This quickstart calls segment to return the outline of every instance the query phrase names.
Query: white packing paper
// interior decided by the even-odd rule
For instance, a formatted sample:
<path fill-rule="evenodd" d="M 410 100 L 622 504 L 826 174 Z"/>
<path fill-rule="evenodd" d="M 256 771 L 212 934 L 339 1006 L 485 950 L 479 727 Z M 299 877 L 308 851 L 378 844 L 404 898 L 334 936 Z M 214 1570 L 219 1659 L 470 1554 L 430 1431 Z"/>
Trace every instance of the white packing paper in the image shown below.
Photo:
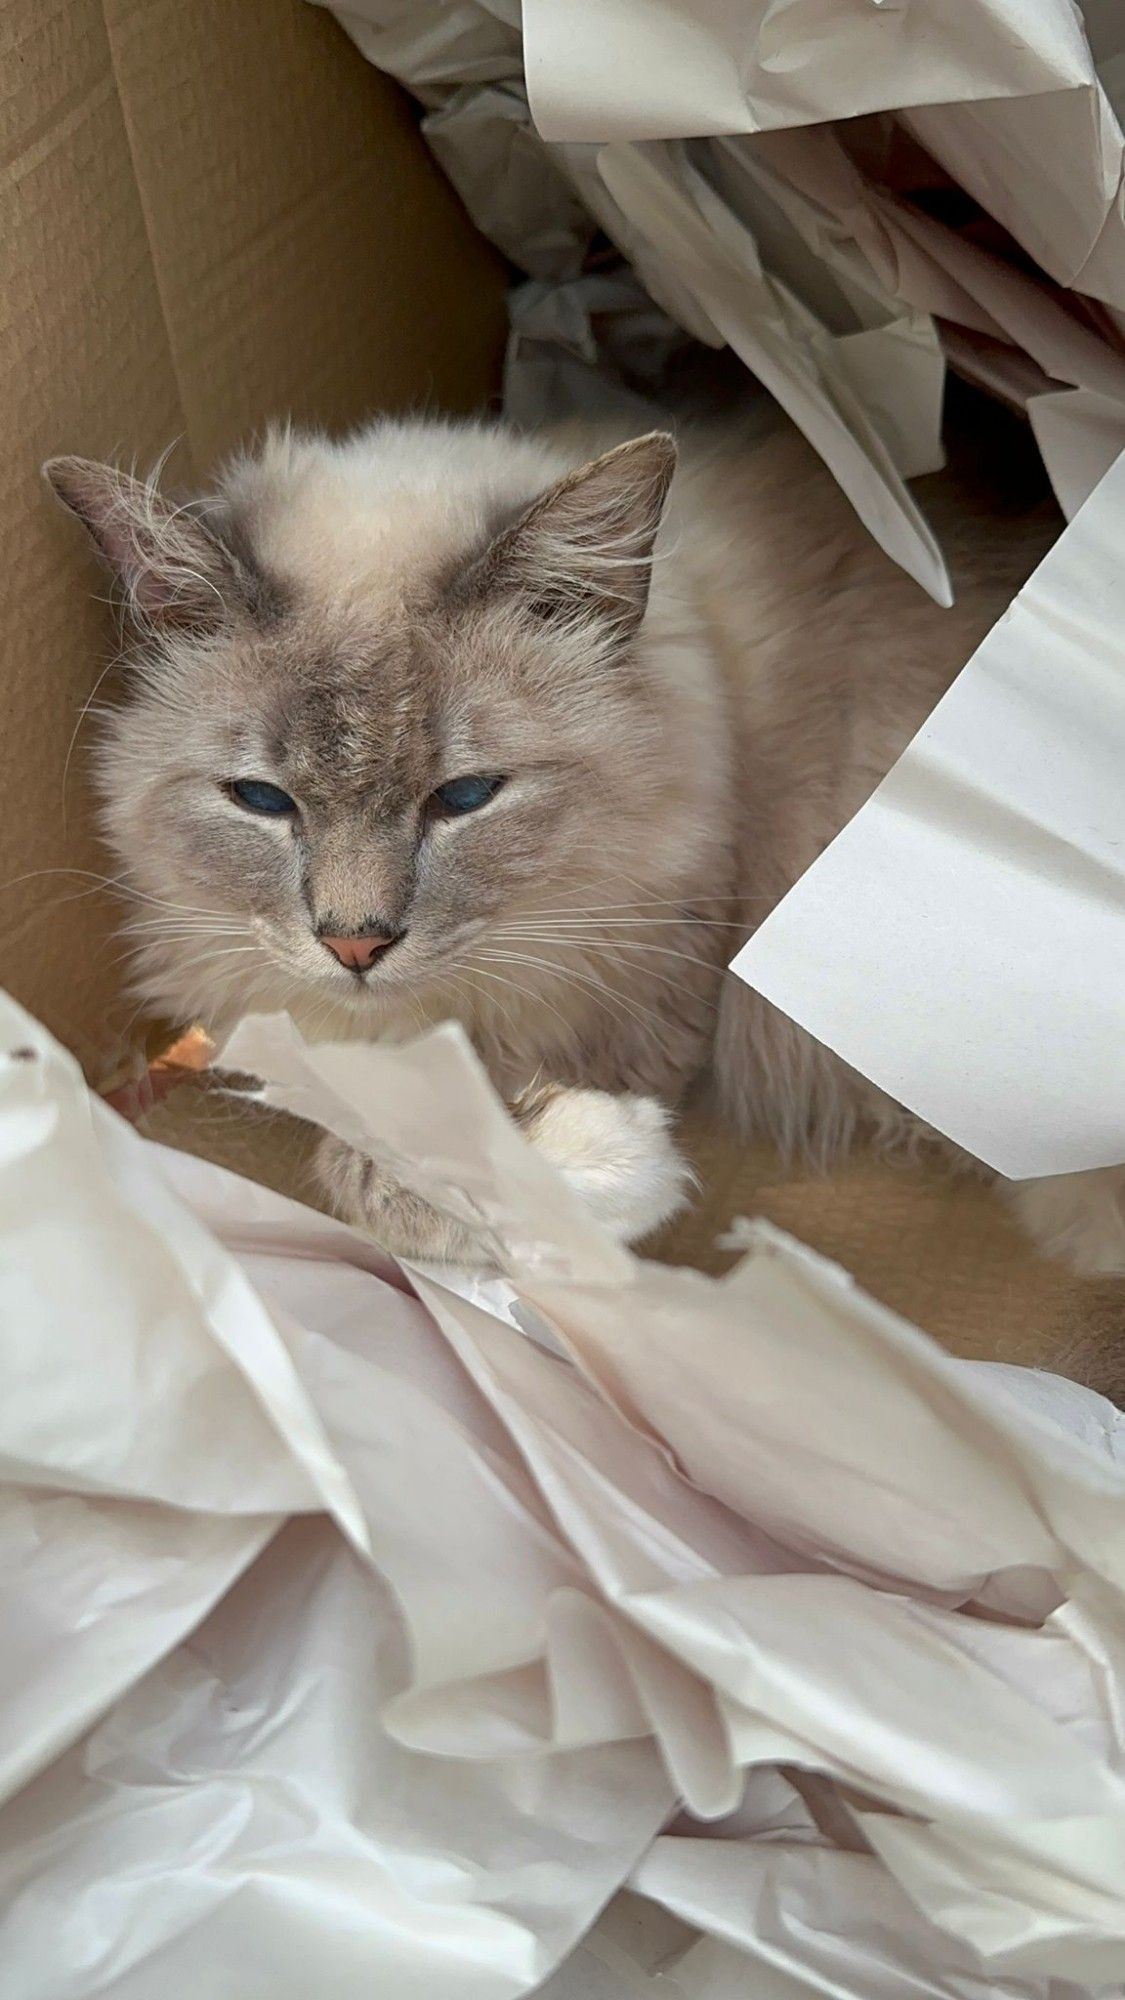
<path fill-rule="evenodd" d="M 758 1844 L 736 1840 L 713 1844 L 709 1853 L 700 1842 L 665 1837 L 657 1841 L 634 1877 L 635 1887 L 710 1933 L 671 1967 L 672 2000 L 818 2000 L 826 1996 L 860 2000 L 996 2000 L 1018 2000 L 1036 1989 L 1015 1978 L 998 1983 L 973 1952 L 950 1950 L 948 1939 L 927 1921 L 871 1855 L 777 1841 Z M 1092 1990 L 1068 1978 L 1052 1982 L 1049 2000 L 1074 2000 Z M 902 1943 L 909 1939 L 909 1973 L 904 1971 Z M 1105 2000 L 1117 2000 L 1112 1988 L 1105 1987 Z"/>
<path fill-rule="evenodd" d="M 756 174 L 770 176 L 774 190 L 807 240 L 835 262 L 859 252 L 882 290 L 961 327 L 1008 342 L 1056 379 L 1125 400 L 1125 360 L 1119 346 L 1102 337 L 1065 293 L 872 183 L 849 158 L 836 131 L 825 126 L 763 135 L 752 150 Z M 730 141 L 725 149 L 735 157 L 749 150 L 743 141 Z"/>
<path fill-rule="evenodd" d="M 552 141 L 649 139 L 766 132 L 901 108 L 908 128 L 1058 281 L 1125 306 L 1125 143 L 1075 10 L 1066 0 L 924 0 L 875 7 L 860 0 L 829 0 L 813 9 L 796 0 L 759 0 L 734 10 L 722 0 L 618 0 L 527 0 L 523 10 L 525 64 L 533 114 L 540 134 Z M 1125 32 L 1104 30 L 1108 63 L 1125 47 Z"/>
<path fill-rule="evenodd" d="M 633 424 L 638 432 L 667 424 L 667 410 L 644 393 L 646 375 L 654 384 L 683 337 L 679 329 L 649 298 L 630 271 L 603 275 L 587 274 L 565 283 L 527 282 L 509 295 L 510 332 L 505 361 L 503 395 L 505 416 L 518 427 L 532 429 L 543 423 L 570 424 L 575 418 Z"/>
<path fill-rule="evenodd" d="M 559 162 L 531 127 L 526 96 L 520 84 L 507 83 L 466 89 L 422 121 L 425 137 L 477 227 L 516 265 L 535 277 L 563 280 L 579 275 L 595 225 Z"/>
<path fill-rule="evenodd" d="M 749 0 L 735 7 L 722 0 L 584 0 L 523 0 L 525 59 L 537 126 L 548 139 L 640 139 L 725 133 L 806 124 L 908 105 L 1027 97 L 1057 90 L 1089 91 L 1095 84 L 1094 66 L 1075 9 L 1058 0 L 910 0 L 876 8 L 856 0 L 827 0 L 812 8 L 802 0 Z"/>
<path fill-rule="evenodd" d="M 1125 403 L 1080 388 L 1038 395 L 1028 400 L 1027 413 L 1060 507 L 1068 520 L 1072 519 L 1125 449 Z"/>
<path fill-rule="evenodd" d="M 555 1576 L 577 1574 L 516 1454 L 394 1266 L 349 1231 L 194 1159 L 161 1155 L 86 1094 L 75 1065 L 10 1001 L 0 1002 L 0 1326 L 12 1341 L 5 1417 L 11 1478 L 0 1489 L 0 1579 L 8 1638 L 0 1681 L 7 1804 L 0 1816 L 0 1953 L 5 2000 L 150 2000 L 154 1986 L 228 2000 L 302 2000 L 327 1982 L 338 2000 L 517 1996 L 537 1985 L 586 1930 L 668 1815 L 674 1795 L 655 1749 L 644 1738 L 523 1761 L 508 1754 L 457 1763 L 411 1752 L 382 1728 L 382 1707 L 409 1677 L 400 1611 L 366 1551 L 381 1540 L 381 1564 L 412 1577 L 416 1631 L 433 1587 L 433 1632 L 464 1668 L 475 1628 L 489 1634 L 491 1664 Z M 49 1466 L 51 1492 L 15 1482 Z M 237 1261 L 208 1230 L 212 1223 L 240 1250 Z M 456 1533 L 438 1533 L 442 1505 Z"/>
<path fill-rule="evenodd" d="M 5 1484 L 0 1579 L 12 1627 L 31 1639 L 4 1662 L 4 1717 L 37 1716 L 0 1817 L 0 1951 L 12 2000 L 152 2000 L 153 1987 L 220 2000 L 371 2000 L 514 2000 L 545 1982 L 553 2000 L 628 2000 L 655 1990 L 712 1996 L 715 1951 L 755 1982 L 785 1951 L 800 1964 L 810 1871 L 845 1886 L 857 1851 L 875 1887 L 863 1905 L 826 1886 L 804 1968 L 831 2000 L 869 2000 L 894 1974 L 921 1992 L 977 1993 L 956 1983 L 967 1962 L 1019 2000 L 1077 2000 L 1125 1973 L 1125 1898 L 1106 1893 L 1106 1858 L 1125 1831 L 1123 1466 L 1110 1450 L 1118 1419 L 1080 1389 L 1023 1403 L 992 1373 L 952 1361 L 816 1258 L 769 1230 L 725 1281 L 643 1264 L 609 1241 L 508 1120 L 456 1030 L 402 1048 L 308 1048 L 284 1019 L 244 1023 L 231 1060 L 265 1078 L 264 1095 L 365 1144 L 494 1247 L 498 1278 L 400 1271 L 353 1233 L 201 1161 L 151 1146 L 86 1096 L 76 1068 L 17 1007 L 0 1005 L 0 1262 L 22 1386 L 7 1444 L 15 1471 L 50 1466 L 51 1491 Z M 758 1879 L 771 1913 L 740 1943 L 738 1909 Z M 1065 1878 L 1042 1875 L 1050 1840 L 1069 1842 Z M 630 1880 L 645 1904 L 597 1913 Z M 58 1271 L 71 1271 L 60 1354 Z M 158 1254 L 170 1273 L 152 1299 L 147 1272 Z M 83 1339 L 98 1358 L 95 1384 L 77 1359 Z"/>
<path fill-rule="evenodd" d="M 737 141 L 717 141 L 699 154 L 707 181 L 755 237 L 765 269 L 821 323 L 811 338 L 818 355 L 832 349 L 824 373 L 828 383 L 842 374 L 889 451 L 899 473 L 907 480 L 938 469 L 945 463 L 941 435 L 945 366 L 941 342 L 930 314 L 903 310 L 901 301 L 884 287 L 854 246 L 820 227 L 820 218 L 795 190 L 769 172 L 755 150 Z"/>
<path fill-rule="evenodd" d="M 761 926 L 734 962 L 734 971 L 896 1098 L 975 1155 L 1015 1180 L 1117 1164 L 1125 1157 L 1125 679 L 1122 530 L 1125 519 L 1125 457 L 1106 476 L 873 796 Z"/>
<path fill-rule="evenodd" d="M 545 1982 L 552 2000 L 632 2000 L 653 1990 L 711 2000 L 738 1989 L 860 2000 L 898 1989 L 974 1999 L 999 1977 L 1012 2000 L 1068 2000 L 1115 1991 L 1125 1970 L 1125 1899 L 1106 1880 L 1125 1827 L 1125 1559 L 1117 1413 L 1072 1385 L 1022 1400 L 993 1372 L 952 1361 L 810 1254 L 768 1230 L 727 1280 L 644 1265 L 607 1240 L 510 1124 L 454 1030 L 405 1048 L 307 1048 L 284 1020 L 244 1024 L 236 1060 L 269 1080 L 266 1095 L 365 1143 L 494 1245 L 501 1277 L 404 1276 L 358 1236 L 204 1162 L 152 1147 L 86 1096 L 75 1066 L 10 1002 L 0 1005 L 1 1323 L 17 1326 L 18 1423 L 5 1411 L 12 1468 L 50 1467 L 50 1490 L 3 1485 L 0 1586 L 17 1644 L 4 1661 L 1 1716 L 20 1755 L 0 1818 L 0 1945 L 8 2000 L 150 2000 L 154 1987 L 221 2000 L 371 2000 L 514 2000 Z M 598 1912 L 629 1881 L 645 1902 Z M 147 1272 L 158 1255 L 169 1273 L 152 1299 Z M 1068 1865 L 1044 1873 L 1052 1841 Z"/>
<path fill-rule="evenodd" d="M 523 425 L 600 409 L 646 425 L 653 414 L 621 379 L 621 355 L 578 362 L 573 350 L 574 283 L 597 280 L 581 266 L 595 226 L 603 229 L 662 311 L 703 345 L 729 344 L 810 437 L 879 543 L 942 603 L 949 585 L 929 532 L 901 481 L 939 466 L 944 357 L 1018 409 L 1060 386 L 1089 392 L 1085 412 L 1047 413 L 1037 430 L 1055 489 L 1074 505 L 1076 429 L 1091 440 L 1096 408 L 1105 410 L 1103 456 L 1125 423 L 1125 350 L 1112 314 L 1068 295 L 1064 285 L 1125 311 L 1125 142 L 1111 101 L 1125 54 L 1125 24 L 1097 0 L 1086 6 L 1092 49 L 1071 0 L 908 0 L 873 7 L 868 0 L 760 0 L 735 10 L 720 0 L 528 0 L 522 11 L 510 0 L 404 9 L 401 0 L 364 0 L 339 16 L 370 59 L 404 81 L 430 110 L 422 128 L 477 224 L 524 271 L 559 285 L 558 303 L 537 306 L 538 339 L 528 342 L 515 304 L 505 407 Z M 890 153 L 927 148 L 931 174 L 971 196 L 1042 269 L 966 227 L 950 228 L 887 184 L 875 154 L 863 170 L 847 151 L 860 112 L 880 114 Z"/>
<path fill-rule="evenodd" d="M 1117 0 L 1081 0 L 1081 16 L 1102 85 L 1119 118 L 1125 113 L 1125 20 Z"/>
<path fill-rule="evenodd" d="M 1125 307 L 1125 196 L 1122 185 L 1125 145 L 1117 116 L 1091 69 L 1089 85 L 1021 99 L 926 104 L 904 114 L 903 123 L 1055 281 L 1116 307 Z M 1059 174 L 1058 161 L 1067 162 L 1067 173 Z"/>
<path fill-rule="evenodd" d="M 329 0 L 312 0 L 312 4 L 327 5 L 369 61 L 407 86 L 428 107 L 445 103 L 465 85 L 489 86 L 499 82 L 522 82 L 523 71 L 520 29 L 520 0 L 352 0 L 342 7 Z"/>
<path fill-rule="evenodd" d="M 668 263 L 730 345 L 776 397 L 824 459 L 865 524 L 886 549 L 940 604 L 952 602 L 948 575 L 938 545 L 903 482 L 891 452 L 855 390 L 863 375 L 839 361 L 836 344 L 794 294 L 762 270 L 752 235 L 689 162 L 681 147 L 606 148 L 598 157 L 599 171 L 612 197 L 657 255 Z"/>

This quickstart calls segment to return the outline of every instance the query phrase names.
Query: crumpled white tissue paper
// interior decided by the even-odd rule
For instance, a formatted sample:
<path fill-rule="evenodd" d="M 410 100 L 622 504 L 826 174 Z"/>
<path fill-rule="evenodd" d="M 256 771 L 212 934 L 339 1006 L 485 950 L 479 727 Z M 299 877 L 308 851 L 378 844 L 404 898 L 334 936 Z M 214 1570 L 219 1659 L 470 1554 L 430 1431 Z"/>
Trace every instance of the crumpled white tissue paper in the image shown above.
<path fill-rule="evenodd" d="M 393 1160 L 410 1183 L 486 1233 L 498 1278 L 402 1270 L 353 1233 L 203 1162 L 153 1147 L 87 1094 L 74 1063 L 13 1002 L 0 1004 L 0 1325 L 7 1392 L 0 1407 L 0 1573 L 6 1643 L 0 1666 L 0 1961 L 11 2000 L 149 2000 L 158 1990 L 216 2000 L 513 1999 L 542 1985 L 553 2000 L 900 1995 L 1110 2000 L 1125 1975 L 1125 1477 L 1118 1413 L 1072 1384 L 1016 1395 L 1003 1374 L 955 1362 L 800 1246 L 763 1227 L 727 1279 L 647 1265 L 608 1241 L 508 1121 L 456 1030 L 404 1048 L 308 1048 L 283 1018 L 244 1024 L 230 1059 L 265 1080 L 265 1094 Z"/>
<path fill-rule="evenodd" d="M 944 360 L 1032 418 L 1045 465 L 1068 516 L 1092 490 L 1125 424 L 1125 133 L 1125 8 L 1109 0 L 861 0 L 527 0 L 354 0 L 334 10 L 367 58 L 405 83 L 426 108 L 422 129 L 477 225 L 535 280 L 566 287 L 582 275 L 594 227 L 603 230 L 661 308 L 698 341 L 732 347 L 815 445 L 880 544 L 941 602 L 949 597 L 945 568 L 902 480 L 941 464 L 941 401 Z M 557 374 L 523 369 L 516 342 L 506 380 L 508 410 L 521 423 L 557 416 Z M 602 411 L 593 370 L 563 370 L 574 410 Z M 559 301 L 560 346 L 566 347 L 567 305 Z M 635 323 L 625 314 L 618 349 Z"/>

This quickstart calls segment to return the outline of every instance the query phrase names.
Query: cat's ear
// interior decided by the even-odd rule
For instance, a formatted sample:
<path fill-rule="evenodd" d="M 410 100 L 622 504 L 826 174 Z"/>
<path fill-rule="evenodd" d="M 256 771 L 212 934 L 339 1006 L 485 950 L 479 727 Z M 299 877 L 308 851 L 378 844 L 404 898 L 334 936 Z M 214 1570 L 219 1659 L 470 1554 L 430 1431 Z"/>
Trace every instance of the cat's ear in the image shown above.
<path fill-rule="evenodd" d="M 519 593 L 543 620 L 596 620 L 618 643 L 631 637 L 643 618 L 648 599 L 655 542 L 676 463 L 676 446 L 668 434 L 655 432 L 619 446 L 557 482 L 496 539 L 483 561 L 483 580 L 489 589 Z"/>
<path fill-rule="evenodd" d="M 153 483 L 141 481 L 111 466 L 73 456 L 49 460 L 42 471 L 56 495 L 80 520 L 122 589 L 127 610 L 143 625 L 212 630 L 223 624 L 238 580 L 235 560 L 197 515 L 170 502 Z"/>

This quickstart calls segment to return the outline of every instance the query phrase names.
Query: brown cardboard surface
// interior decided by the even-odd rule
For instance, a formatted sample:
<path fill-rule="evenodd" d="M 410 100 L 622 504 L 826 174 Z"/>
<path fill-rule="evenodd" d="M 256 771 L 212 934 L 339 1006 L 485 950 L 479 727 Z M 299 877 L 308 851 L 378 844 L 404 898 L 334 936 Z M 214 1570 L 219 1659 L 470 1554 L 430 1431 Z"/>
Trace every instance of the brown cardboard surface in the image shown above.
<path fill-rule="evenodd" d="M 681 1137 L 703 1183 L 701 1198 L 652 1245 L 653 1254 L 667 1261 L 719 1272 L 733 1260 L 717 1243 L 737 1217 L 760 1215 L 846 1268 L 865 1291 L 935 1337 L 950 1352 L 971 1358 L 1047 1368 L 1072 1376 L 1119 1400 L 1125 1396 L 1125 1300 L 1120 1282 L 1080 1280 L 1063 1265 L 1035 1255 L 993 1184 L 954 1174 L 936 1162 L 906 1163 L 858 1150 L 826 1176 L 804 1165 L 784 1162 L 767 1145 L 745 1146 L 700 1110 L 688 1113 Z"/>
<path fill-rule="evenodd" d="M 116 643 L 98 571 L 38 480 L 41 459 L 60 449 L 151 462 L 172 440 L 181 440 L 170 474 L 188 478 L 273 414 L 341 426 L 373 410 L 425 403 L 467 409 L 496 388 L 504 327 L 503 270 L 470 226 L 418 137 L 404 99 L 370 70 L 328 16 L 295 0 L 104 0 L 10 0 L 0 15 L 0 266 L 4 311 L 0 327 L 0 533 L 4 562 L 2 681 L 5 796 L 0 818 L 0 981 L 74 1049 L 97 1077 L 111 1069 L 134 1010 L 121 996 L 112 909 L 88 875 L 44 872 L 106 869 L 92 834 L 80 742 L 62 787 L 77 719 Z"/>
<path fill-rule="evenodd" d="M 364 61 L 328 14 L 293 0 L 104 0 L 106 19 L 190 445 L 203 467 L 275 413 L 337 428 L 374 409 L 425 404 L 464 409 L 487 400 L 497 386 L 505 323 L 503 267 L 473 229 L 418 136 L 408 100 Z"/>
<path fill-rule="evenodd" d="M 80 769 L 69 772 L 64 823 L 64 771 L 78 713 L 113 642 L 107 609 L 89 593 L 102 588 L 38 477 L 41 459 L 61 447 L 94 454 L 122 449 L 152 456 L 182 429 L 180 407 L 101 7 L 96 0 L 13 0 L 0 17 L 0 83 L 5 125 L 0 183 L 0 425 L 0 541 L 3 575 L 3 808 L 0 812 L 0 980 L 92 1064 L 108 1051 L 113 974 L 109 908 L 82 875 L 38 873 L 63 868 L 105 870 L 105 861 L 92 841 Z"/>

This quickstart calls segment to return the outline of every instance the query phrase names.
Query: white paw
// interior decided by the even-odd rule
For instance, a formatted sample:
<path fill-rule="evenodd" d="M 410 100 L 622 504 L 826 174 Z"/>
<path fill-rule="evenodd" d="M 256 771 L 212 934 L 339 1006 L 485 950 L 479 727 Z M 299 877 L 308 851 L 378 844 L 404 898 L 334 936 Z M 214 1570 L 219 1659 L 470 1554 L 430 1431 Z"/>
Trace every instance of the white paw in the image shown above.
<path fill-rule="evenodd" d="M 579 1089 L 554 1091 L 526 1122 L 528 1137 L 556 1167 L 602 1223 L 615 1237 L 630 1243 L 648 1235 L 686 1205 L 692 1181 L 691 1171 L 670 1137 L 671 1114 L 655 1099 Z"/>
<path fill-rule="evenodd" d="M 1049 1178 L 1013 1185 L 1008 1195 L 1027 1234 L 1044 1254 L 1061 1259 L 1082 1276 L 1125 1276 L 1125 1167 Z"/>

